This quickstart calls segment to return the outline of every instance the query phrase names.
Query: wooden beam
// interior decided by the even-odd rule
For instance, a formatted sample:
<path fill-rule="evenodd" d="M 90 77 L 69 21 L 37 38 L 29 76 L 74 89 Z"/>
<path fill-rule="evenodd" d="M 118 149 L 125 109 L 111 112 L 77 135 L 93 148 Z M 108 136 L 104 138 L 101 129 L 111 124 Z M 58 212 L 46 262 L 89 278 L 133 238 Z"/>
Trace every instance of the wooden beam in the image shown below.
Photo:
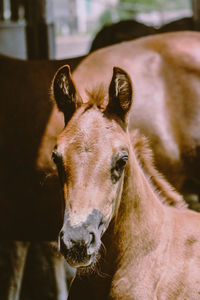
<path fill-rule="evenodd" d="M 27 24 L 26 32 L 27 46 L 27 55 L 29 59 L 51 59 L 55 58 L 55 36 L 54 32 L 53 11 L 53 4 L 52 0 L 24 0 L 25 4 L 25 13 Z"/>
<path fill-rule="evenodd" d="M 193 15 L 195 30 L 200 30 L 200 1 L 198 0 L 192 0 L 192 2 Z"/>
<path fill-rule="evenodd" d="M 4 18 L 4 0 L 0 0 L 0 20 L 1 22 Z"/>
<path fill-rule="evenodd" d="M 11 21 L 17 22 L 19 18 L 19 10 L 20 0 L 10 0 L 11 16 Z"/>

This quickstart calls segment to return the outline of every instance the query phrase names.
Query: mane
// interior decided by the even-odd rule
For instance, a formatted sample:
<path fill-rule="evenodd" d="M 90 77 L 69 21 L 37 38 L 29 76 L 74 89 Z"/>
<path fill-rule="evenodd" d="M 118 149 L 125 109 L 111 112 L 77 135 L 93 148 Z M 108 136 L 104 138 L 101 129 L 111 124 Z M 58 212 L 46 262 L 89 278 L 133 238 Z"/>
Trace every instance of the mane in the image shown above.
<path fill-rule="evenodd" d="M 155 168 L 154 163 L 153 154 L 151 149 L 149 145 L 148 139 L 144 136 L 140 134 L 138 130 L 136 130 L 131 133 L 130 134 L 131 139 L 136 155 L 140 163 L 140 164 L 144 171 L 146 176 L 147 176 L 155 190 L 162 202 L 166 205 L 175 207 L 180 209 L 184 209 L 188 207 L 184 200 L 182 196 L 177 192 L 175 190 L 167 181 L 161 173 Z"/>

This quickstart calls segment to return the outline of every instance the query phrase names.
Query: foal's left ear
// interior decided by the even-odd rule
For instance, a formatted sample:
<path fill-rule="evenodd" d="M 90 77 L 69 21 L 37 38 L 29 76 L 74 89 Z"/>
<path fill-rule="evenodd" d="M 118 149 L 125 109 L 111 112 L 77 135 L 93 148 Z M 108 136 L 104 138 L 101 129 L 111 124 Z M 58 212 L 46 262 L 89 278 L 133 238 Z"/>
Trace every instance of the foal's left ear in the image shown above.
<path fill-rule="evenodd" d="M 73 82 L 69 65 L 65 65 L 58 69 L 53 79 L 52 88 L 53 96 L 56 102 L 58 109 L 64 113 L 65 121 L 66 124 L 71 118 L 77 107 L 79 107 L 82 103 L 82 101 L 80 97 L 77 93 L 76 88 Z"/>
<path fill-rule="evenodd" d="M 106 109 L 107 112 L 118 116 L 121 120 L 125 122 L 126 120 L 127 113 L 128 113 L 131 107 L 132 101 L 132 85 L 131 80 L 129 76 L 123 69 L 117 67 L 113 67 L 113 74 L 109 89 L 109 102 Z"/>

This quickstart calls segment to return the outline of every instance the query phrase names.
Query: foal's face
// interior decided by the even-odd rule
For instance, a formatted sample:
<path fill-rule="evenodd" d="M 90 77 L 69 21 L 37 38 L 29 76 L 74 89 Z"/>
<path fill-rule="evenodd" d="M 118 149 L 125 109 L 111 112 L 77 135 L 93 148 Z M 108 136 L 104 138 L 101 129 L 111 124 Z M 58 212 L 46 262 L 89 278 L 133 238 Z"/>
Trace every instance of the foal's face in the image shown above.
<path fill-rule="evenodd" d="M 121 126 L 125 119 L 116 121 L 120 116 L 111 117 L 111 114 L 109 104 L 103 113 L 96 105 L 82 104 L 80 103 L 79 107 L 73 112 L 63 131 L 57 139 L 57 144 L 53 152 L 53 159 L 57 166 L 63 192 L 65 208 L 63 225 L 59 237 L 60 249 L 70 265 L 77 267 L 89 266 L 93 263 L 101 245 L 101 237 L 107 228 L 114 214 L 120 199 L 122 187 L 124 170 L 128 157 L 129 152 L 126 132 Z M 71 81 L 70 72 L 66 78 Z M 56 98 L 58 108 L 60 104 Z M 119 73 L 124 71 L 117 69 Z M 125 111 L 122 116 L 125 117 Z M 60 71 L 58 71 L 57 77 Z"/>
<path fill-rule="evenodd" d="M 120 188 L 123 176 L 123 170 L 128 158 L 128 148 L 126 140 L 126 136 L 122 129 L 114 122 L 107 120 L 98 109 L 92 108 L 81 114 L 83 108 L 79 108 L 80 112 L 76 112 L 81 116 L 78 119 L 74 116 L 69 124 L 58 138 L 58 143 L 53 155 L 60 171 L 60 176 L 63 183 L 63 189 L 65 205 L 65 212 L 64 223 L 60 235 L 61 250 L 68 260 L 73 265 L 89 265 L 94 258 L 100 246 L 100 239 L 102 234 L 106 229 L 113 215 L 118 197 L 120 193 Z M 74 245 L 74 253 L 68 253 L 67 249 Z"/>

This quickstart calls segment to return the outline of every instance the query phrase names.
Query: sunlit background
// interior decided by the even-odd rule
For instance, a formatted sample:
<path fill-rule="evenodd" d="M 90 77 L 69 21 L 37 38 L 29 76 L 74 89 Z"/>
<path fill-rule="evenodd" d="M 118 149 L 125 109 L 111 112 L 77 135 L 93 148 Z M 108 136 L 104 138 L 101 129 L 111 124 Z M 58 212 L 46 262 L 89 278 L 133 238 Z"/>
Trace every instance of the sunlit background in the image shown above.
<path fill-rule="evenodd" d="M 150 26 L 153 26 L 157 28 L 167 23 L 180 18 L 192 16 L 192 2 L 189 0 L 52 0 L 47 8 L 48 12 L 49 23 L 53 22 L 55 26 L 56 45 L 55 58 L 74 57 L 86 54 L 90 48 L 91 42 L 97 32 L 105 25 L 122 20 L 133 19 Z M 25 58 L 26 55 L 23 51 L 25 42 L 24 23 L 24 6 L 19 4 L 24 2 L 22 0 L 17 0 L 19 7 L 18 18 L 15 22 L 15 24 L 10 25 L 9 22 L 12 16 L 11 11 L 11 5 L 12 1 L 8 0 L 0 0 L 4 7 L 2 19 L 7 22 L 7 26 L 15 26 L 15 30 L 19 31 L 18 41 L 20 39 L 21 49 L 18 48 L 7 50 L 6 54 L 18 57 Z M 0 52 L 3 53 L 5 52 L 4 46 L 5 44 L 1 36 L 0 45 Z"/>
<path fill-rule="evenodd" d="M 56 28 L 56 54 L 57 58 L 77 56 L 87 53 L 92 39 L 97 32 L 103 26 L 126 19 L 134 19 L 148 25 L 159 27 L 166 23 L 184 17 L 192 16 L 191 2 L 188 0 L 75 0 L 54 0 L 54 12 Z"/>

